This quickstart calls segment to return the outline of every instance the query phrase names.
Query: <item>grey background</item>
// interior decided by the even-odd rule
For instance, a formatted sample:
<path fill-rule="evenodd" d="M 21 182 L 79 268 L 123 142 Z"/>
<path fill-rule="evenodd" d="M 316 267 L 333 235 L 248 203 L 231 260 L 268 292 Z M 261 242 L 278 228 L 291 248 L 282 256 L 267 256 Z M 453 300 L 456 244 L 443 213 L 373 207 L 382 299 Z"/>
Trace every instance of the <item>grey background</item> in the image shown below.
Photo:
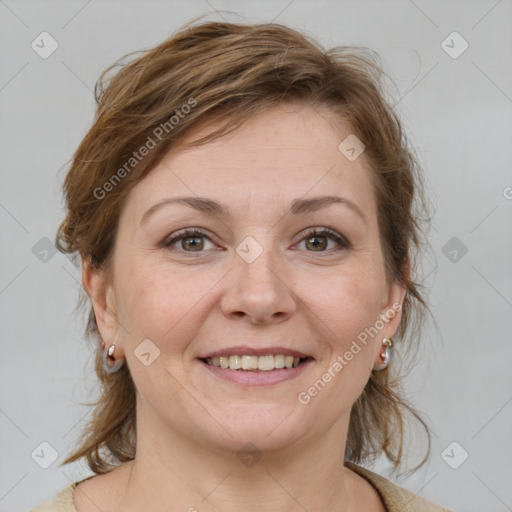
<path fill-rule="evenodd" d="M 83 317 L 73 315 L 80 282 L 80 272 L 64 255 L 48 253 L 44 263 L 45 237 L 53 240 L 62 212 L 60 189 L 67 162 L 92 121 L 94 112 L 93 86 L 101 70 L 127 52 L 155 46 L 193 16 L 209 13 L 209 20 L 258 22 L 274 20 L 306 31 L 326 46 L 346 44 L 367 46 L 377 51 L 398 88 L 395 93 L 400 113 L 428 177 L 430 196 L 437 208 L 430 240 L 434 251 L 422 265 L 438 327 L 429 329 L 419 365 L 406 381 L 410 399 L 425 413 L 434 431 L 432 456 L 428 464 L 401 485 L 457 511 L 512 511 L 512 380 L 510 368 L 512 359 L 512 172 L 512 138 L 511 1 L 307 1 L 303 0 L 263 1 L 42 1 L 0 0 L 0 110 L 1 179 L 0 216 L 2 255 L 0 272 L 1 358 L 0 413 L 0 511 L 23 511 L 53 496 L 61 488 L 90 474 L 81 464 L 57 467 L 79 434 L 89 410 L 79 402 L 90 400 L 97 392 L 90 353 L 82 336 Z M 42 31 L 48 31 L 60 46 L 48 59 L 42 59 L 30 46 Z M 469 48 L 457 58 L 449 57 L 441 42 L 455 30 L 469 43 Z M 30 456 L 46 440 L 60 455 L 47 470 L 37 465 L 51 452 L 43 447 L 44 457 Z M 452 52 L 462 49 L 461 40 L 447 39 Z M 455 470 L 451 466 L 461 462 L 464 449 L 470 456 Z M 376 469 L 386 474 L 387 464 L 382 461 Z"/>

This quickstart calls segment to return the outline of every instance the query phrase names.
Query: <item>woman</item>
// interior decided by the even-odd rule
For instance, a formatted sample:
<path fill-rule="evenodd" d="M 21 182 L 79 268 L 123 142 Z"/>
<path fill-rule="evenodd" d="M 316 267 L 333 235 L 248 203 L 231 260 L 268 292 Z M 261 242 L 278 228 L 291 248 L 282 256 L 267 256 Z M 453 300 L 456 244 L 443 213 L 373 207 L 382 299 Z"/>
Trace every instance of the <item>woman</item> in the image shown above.
<path fill-rule="evenodd" d="M 359 51 L 347 47 L 326 52 L 297 32 L 279 25 L 240 26 L 223 22 L 189 26 L 120 69 L 96 94 L 99 105 L 95 122 L 77 150 L 63 187 L 68 211 L 56 237 L 60 251 L 80 256 L 84 289 L 92 304 L 87 331 L 97 344 L 96 368 L 103 392 L 80 443 L 65 463 L 85 457 L 95 475 L 70 486 L 37 510 L 93 511 L 178 510 L 437 511 L 442 509 L 359 465 L 384 453 L 397 470 L 403 461 L 403 428 L 406 413 L 428 428 L 401 394 L 397 353 L 417 346 L 417 321 L 426 305 L 413 278 L 413 256 L 420 239 L 419 220 L 412 208 L 419 186 L 416 163 L 408 149 L 399 122 L 381 93 L 379 68 Z"/>

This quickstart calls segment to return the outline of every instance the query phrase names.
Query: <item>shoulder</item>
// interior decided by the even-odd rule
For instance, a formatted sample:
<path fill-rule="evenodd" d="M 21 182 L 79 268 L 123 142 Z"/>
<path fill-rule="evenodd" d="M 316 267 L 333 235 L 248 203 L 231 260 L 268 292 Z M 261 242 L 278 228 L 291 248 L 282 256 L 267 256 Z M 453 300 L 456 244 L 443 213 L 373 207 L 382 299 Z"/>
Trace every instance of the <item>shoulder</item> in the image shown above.
<path fill-rule="evenodd" d="M 73 483 L 59 491 L 54 497 L 31 510 L 28 512 L 77 512 L 73 500 L 73 492 L 76 486 L 92 477 L 89 477 Z"/>
<path fill-rule="evenodd" d="M 429 501 L 408 490 L 397 485 L 380 475 L 346 460 L 344 465 L 370 482 L 380 495 L 386 507 L 389 512 L 397 512 L 405 510 L 409 512 L 452 512 L 448 509 L 444 508 Z"/>

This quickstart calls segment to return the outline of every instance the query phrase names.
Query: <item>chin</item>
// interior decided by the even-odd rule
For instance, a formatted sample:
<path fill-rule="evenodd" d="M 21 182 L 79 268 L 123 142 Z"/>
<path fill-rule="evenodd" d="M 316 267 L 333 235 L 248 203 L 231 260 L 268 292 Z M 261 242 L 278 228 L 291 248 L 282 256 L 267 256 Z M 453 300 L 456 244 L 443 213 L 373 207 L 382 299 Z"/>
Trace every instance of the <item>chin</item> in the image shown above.
<path fill-rule="evenodd" d="M 299 404 L 295 405 L 296 412 L 288 405 L 272 403 L 259 405 L 251 404 L 239 404 L 227 409 L 217 410 L 216 419 L 221 416 L 225 420 L 218 423 L 212 420 L 209 431 L 203 433 L 203 439 L 209 438 L 208 446 L 216 446 L 220 449 L 230 451 L 236 454 L 245 449 L 250 449 L 253 445 L 259 452 L 267 452 L 283 450 L 291 446 L 304 437 L 312 428 L 312 416 L 305 417 L 306 410 Z"/>

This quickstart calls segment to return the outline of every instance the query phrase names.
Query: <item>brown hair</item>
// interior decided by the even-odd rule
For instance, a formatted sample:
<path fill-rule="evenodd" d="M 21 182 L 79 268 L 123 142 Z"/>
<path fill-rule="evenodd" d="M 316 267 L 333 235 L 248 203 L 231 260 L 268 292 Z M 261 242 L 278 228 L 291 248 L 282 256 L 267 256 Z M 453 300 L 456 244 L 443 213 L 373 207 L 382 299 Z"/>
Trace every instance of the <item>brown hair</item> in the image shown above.
<path fill-rule="evenodd" d="M 184 134 L 200 122 L 221 121 L 222 126 L 193 144 L 203 144 L 232 131 L 253 116 L 288 100 L 325 108 L 350 126 L 352 131 L 365 145 L 364 157 L 374 176 L 380 234 L 388 278 L 402 284 L 406 289 L 397 348 L 402 359 L 405 352 L 416 352 L 421 324 L 428 310 L 418 284 L 413 281 L 411 264 L 421 244 L 420 216 L 415 211 L 415 197 L 423 205 L 417 162 L 409 148 L 399 120 L 385 97 L 382 72 L 373 53 L 359 48 L 341 47 L 326 51 L 297 31 L 277 24 L 242 25 L 212 22 L 186 26 L 170 38 L 127 63 L 119 62 L 103 71 L 96 85 L 97 113 L 93 124 L 76 151 L 63 185 L 67 214 L 57 232 L 56 243 L 61 252 L 78 254 L 95 268 L 108 271 L 122 204 L 130 190 L 150 172 L 170 149 L 184 138 Z M 116 373 L 108 375 L 103 369 L 97 324 L 91 307 L 86 332 L 95 343 L 95 369 L 101 384 L 101 395 L 95 407 L 76 449 L 62 464 L 85 457 L 91 470 L 100 475 L 135 457 L 135 389 L 127 364 Z M 430 450 L 430 432 L 425 422 L 406 400 L 402 391 L 397 359 L 384 371 L 373 372 L 362 394 L 352 408 L 345 458 L 357 463 L 371 461 L 384 451 L 396 471 L 402 462 L 406 418 L 411 417 L 420 422 L 427 434 L 428 444 L 427 453 L 418 467 L 427 460 Z M 82 289 L 81 306 L 88 300 Z M 112 73 L 119 64 L 120 71 Z"/>

